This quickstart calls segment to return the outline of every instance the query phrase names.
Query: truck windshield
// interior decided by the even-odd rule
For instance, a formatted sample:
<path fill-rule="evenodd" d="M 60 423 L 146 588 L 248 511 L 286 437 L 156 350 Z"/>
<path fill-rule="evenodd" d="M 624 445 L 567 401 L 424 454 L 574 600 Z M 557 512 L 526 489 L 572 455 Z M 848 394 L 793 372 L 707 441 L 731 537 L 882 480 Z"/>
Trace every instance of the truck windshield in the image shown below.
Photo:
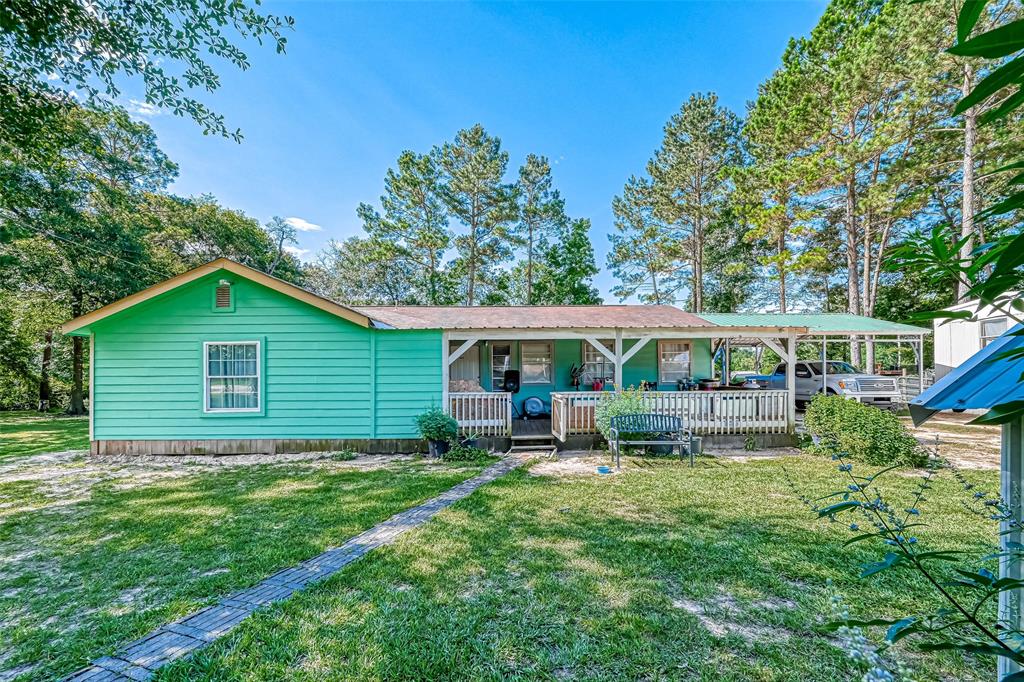
<path fill-rule="evenodd" d="M 858 370 L 848 363 L 840 361 L 829 361 L 827 364 L 827 374 L 832 375 L 859 374 Z M 815 375 L 822 375 L 822 362 L 811 362 L 808 363 Z"/>

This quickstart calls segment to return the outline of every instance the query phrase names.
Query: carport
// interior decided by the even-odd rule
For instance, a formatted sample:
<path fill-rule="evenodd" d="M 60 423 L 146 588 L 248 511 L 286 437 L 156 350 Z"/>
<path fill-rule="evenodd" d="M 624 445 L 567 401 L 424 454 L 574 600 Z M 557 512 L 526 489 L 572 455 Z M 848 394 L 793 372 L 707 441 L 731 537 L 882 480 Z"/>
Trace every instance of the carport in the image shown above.
<path fill-rule="evenodd" d="M 812 344 L 818 348 L 818 356 L 822 362 L 823 384 L 827 381 L 829 349 L 837 343 L 848 344 L 863 344 L 864 372 L 875 373 L 875 348 L 877 344 L 893 344 L 900 348 L 907 346 L 913 351 L 917 376 L 895 375 L 902 394 L 906 400 L 920 393 L 929 384 L 924 375 L 924 337 L 932 332 L 927 328 L 845 313 L 702 313 L 701 317 L 717 325 L 752 328 L 799 327 L 807 329 L 806 333 L 797 334 L 798 352 L 800 344 Z M 739 347 L 754 348 L 759 362 L 759 350 L 768 347 L 785 360 L 785 350 L 753 335 L 748 338 L 727 338 L 716 340 L 713 353 L 722 363 L 722 382 L 728 382 L 731 375 L 732 350 Z"/>

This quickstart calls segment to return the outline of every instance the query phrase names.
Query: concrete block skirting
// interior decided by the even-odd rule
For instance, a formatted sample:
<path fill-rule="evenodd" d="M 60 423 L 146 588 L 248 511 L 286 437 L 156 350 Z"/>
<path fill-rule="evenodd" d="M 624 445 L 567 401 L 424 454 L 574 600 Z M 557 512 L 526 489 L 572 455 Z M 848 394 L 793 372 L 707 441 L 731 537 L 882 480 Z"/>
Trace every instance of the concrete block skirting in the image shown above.
<path fill-rule="evenodd" d="M 323 452 L 348 450 L 368 454 L 395 454 L 420 453 L 428 451 L 424 440 L 417 439 L 199 439 L 195 440 L 97 440 L 90 443 L 90 452 L 94 455 L 134 456 L 151 455 L 210 455 L 275 454 L 309 452 Z"/>

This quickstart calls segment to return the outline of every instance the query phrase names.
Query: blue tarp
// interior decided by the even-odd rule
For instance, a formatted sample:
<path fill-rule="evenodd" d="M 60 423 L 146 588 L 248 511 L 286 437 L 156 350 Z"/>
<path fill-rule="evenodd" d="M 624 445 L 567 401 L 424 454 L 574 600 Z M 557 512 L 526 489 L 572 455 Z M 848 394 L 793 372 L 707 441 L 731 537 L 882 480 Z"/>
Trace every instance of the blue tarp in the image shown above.
<path fill-rule="evenodd" d="M 1021 379 L 1024 368 L 1024 358 L 1010 359 L 997 357 L 1007 351 L 1024 348 L 1024 335 L 1014 333 L 1024 329 L 1024 325 L 1017 325 L 964 362 L 910 402 L 910 412 L 915 425 L 922 423 L 937 411 L 946 410 L 986 409 L 1015 400 L 1024 400 L 1024 383 Z"/>

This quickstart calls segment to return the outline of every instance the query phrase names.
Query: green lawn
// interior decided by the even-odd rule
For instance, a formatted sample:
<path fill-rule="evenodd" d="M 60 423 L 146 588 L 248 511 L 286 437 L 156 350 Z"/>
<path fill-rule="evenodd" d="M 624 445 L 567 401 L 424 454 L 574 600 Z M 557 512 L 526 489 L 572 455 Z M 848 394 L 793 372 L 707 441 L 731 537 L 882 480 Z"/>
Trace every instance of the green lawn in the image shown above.
<path fill-rule="evenodd" d="M 783 462 L 810 493 L 831 490 L 840 480 L 831 461 L 800 457 L 778 460 L 700 464 L 694 469 L 665 461 L 610 477 L 540 478 L 518 471 L 480 490 L 391 547 L 375 552 L 327 582 L 253 618 L 216 645 L 163 671 L 161 680 L 490 679 L 537 679 L 838 680 L 853 676 L 847 658 L 816 627 L 829 614 L 829 578 L 855 615 L 894 615 L 913 608 L 932 595 L 911 573 L 892 572 L 861 580 L 855 565 L 880 555 L 866 546 L 842 547 L 850 533 L 844 525 L 815 520 L 791 495 L 780 473 Z M 921 542 L 936 547 L 977 549 L 996 539 L 994 530 L 960 508 L 961 493 L 949 476 L 942 477 L 927 504 Z M 949 654 L 923 654 L 907 647 L 899 654 L 924 679 L 992 679 L 994 662 Z M 894 471 L 885 487 L 908 494 L 914 479 Z M 995 472 L 971 475 L 987 486 L 996 485 Z"/>
<path fill-rule="evenodd" d="M 87 450 L 89 445 L 88 435 L 89 431 L 88 417 L 66 417 L 29 411 L 15 411 L 11 412 L 0 412 L 0 464 L 15 458 L 49 452 L 72 450 Z"/>
<path fill-rule="evenodd" d="M 22 671 L 17 680 L 44 680 L 67 674 L 151 629 L 212 602 L 221 596 L 334 546 L 395 513 L 443 491 L 474 474 L 480 467 L 459 467 L 410 461 L 363 472 L 336 461 L 238 467 L 178 464 L 173 467 L 95 463 L 83 458 L 53 465 L 26 467 L 20 479 L 6 471 L 0 479 L 0 664 L 0 679 L 10 679 L 11 671 Z M 103 480 L 107 468 L 125 476 Z"/>

